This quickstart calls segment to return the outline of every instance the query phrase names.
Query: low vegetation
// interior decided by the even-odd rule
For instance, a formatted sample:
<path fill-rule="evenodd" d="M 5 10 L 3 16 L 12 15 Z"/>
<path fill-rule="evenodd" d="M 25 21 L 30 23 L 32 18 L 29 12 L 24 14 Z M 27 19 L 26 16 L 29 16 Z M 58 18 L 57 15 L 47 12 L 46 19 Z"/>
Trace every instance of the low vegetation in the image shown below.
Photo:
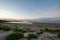
<path fill-rule="evenodd" d="M 10 29 L 10 27 L 4 26 L 2 27 L 0 27 L 0 30 L 9 31 Z"/>
<path fill-rule="evenodd" d="M 0 30 L 9 31 L 11 30 L 14 31 L 14 32 L 6 37 L 6 40 L 17 40 L 24 37 L 24 33 L 29 32 L 33 32 L 31 33 L 35 32 L 35 31 L 28 28 L 26 28 L 20 29 L 15 27 L 15 28 L 10 27 L 6 26 L 2 26 L 1 25 Z M 38 31 L 36 34 L 28 34 L 27 38 L 30 39 L 37 39 L 39 37 L 36 35 L 44 34 L 42 33 L 47 32 L 51 33 L 56 34 L 59 39 L 60 37 L 60 29 L 55 29 L 45 28 L 41 28 L 39 33 Z"/>
<path fill-rule="evenodd" d="M 13 31 L 18 31 L 23 33 L 30 32 L 36 32 L 33 30 L 31 30 L 27 28 L 21 29 L 17 28 L 13 28 Z"/>
<path fill-rule="evenodd" d="M 57 38 L 58 36 L 60 39 L 60 29 L 53 29 L 45 28 L 41 28 L 43 29 L 39 29 L 41 30 L 39 31 L 46 32 L 57 34 Z"/>
<path fill-rule="evenodd" d="M 27 38 L 30 39 L 35 39 L 39 37 L 35 34 L 29 34 Z"/>
<path fill-rule="evenodd" d="M 39 35 L 45 33 L 41 31 L 42 32 L 38 32 L 35 34 Z"/>
<path fill-rule="evenodd" d="M 56 33 L 60 32 L 60 29 L 54 29 L 56 30 L 47 28 L 43 28 L 41 29 L 40 30 L 40 31 L 45 32 Z"/>
<path fill-rule="evenodd" d="M 17 40 L 24 37 L 24 34 L 19 32 L 15 32 L 11 34 L 6 37 L 5 40 Z"/>
<path fill-rule="evenodd" d="M 23 29 L 26 30 L 28 32 L 35 32 L 35 31 L 27 28 Z"/>

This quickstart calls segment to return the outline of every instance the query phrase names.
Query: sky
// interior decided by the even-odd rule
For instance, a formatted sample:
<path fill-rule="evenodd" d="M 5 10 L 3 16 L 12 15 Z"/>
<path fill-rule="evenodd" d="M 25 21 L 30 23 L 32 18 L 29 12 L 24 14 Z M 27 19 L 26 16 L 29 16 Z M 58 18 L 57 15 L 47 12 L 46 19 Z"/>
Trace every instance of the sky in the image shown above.
<path fill-rule="evenodd" d="M 0 20 L 1 18 L 5 19 L 3 18 L 10 19 L 29 19 L 42 18 L 60 18 L 60 0 L 0 0 Z"/>

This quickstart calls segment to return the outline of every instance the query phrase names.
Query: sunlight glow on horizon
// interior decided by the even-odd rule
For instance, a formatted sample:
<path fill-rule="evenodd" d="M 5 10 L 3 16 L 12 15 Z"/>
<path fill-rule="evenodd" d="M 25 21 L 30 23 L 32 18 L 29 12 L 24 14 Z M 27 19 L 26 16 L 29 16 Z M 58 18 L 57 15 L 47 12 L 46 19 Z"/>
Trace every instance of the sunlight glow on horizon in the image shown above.
<path fill-rule="evenodd" d="M 30 19 L 43 18 L 60 18 L 60 0 L 22 0 L 24 1 L 20 0 L 0 0 L 0 19 Z M 56 11 L 57 11 L 57 12 L 56 13 Z"/>
<path fill-rule="evenodd" d="M 0 10 L 0 18 L 5 19 L 30 19 L 39 18 L 37 17 L 25 17 L 27 18 L 23 17 L 17 17 L 13 15 L 12 16 L 13 12 L 5 10 Z"/>
<path fill-rule="evenodd" d="M 32 19 L 43 18 L 54 18 L 52 17 L 48 17 L 42 16 L 38 16 L 26 17 L 15 17 L 17 16 L 13 15 L 12 16 L 13 12 L 5 10 L 0 10 L 0 19 Z M 54 17 L 55 18 L 58 13 L 56 13 Z M 60 14 L 59 13 L 59 15 L 60 15 Z"/>

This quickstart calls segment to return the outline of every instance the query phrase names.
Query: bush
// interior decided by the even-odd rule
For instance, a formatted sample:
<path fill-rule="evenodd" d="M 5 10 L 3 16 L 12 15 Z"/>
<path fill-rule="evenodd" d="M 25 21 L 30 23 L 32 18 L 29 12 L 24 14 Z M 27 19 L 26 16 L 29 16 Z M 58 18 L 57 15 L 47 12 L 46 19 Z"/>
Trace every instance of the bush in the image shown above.
<path fill-rule="evenodd" d="M 0 30 L 9 31 L 10 29 L 11 28 L 6 26 L 2 26 L 1 25 Z"/>
<path fill-rule="evenodd" d="M 10 27 L 4 26 L 3 28 L 2 26 L 2 30 L 7 31 L 11 30 L 10 29 Z"/>
<path fill-rule="evenodd" d="M 19 32 L 15 32 L 7 36 L 5 40 L 17 40 L 24 37 L 24 34 Z"/>
<path fill-rule="evenodd" d="M 60 31 L 57 35 L 58 38 L 60 38 Z"/>
<path fill-rule="evenodd" d="M 57 33 L 60 32 L 60 29 L 56 29 L 56 30 L 53 31 Z"/>
<path fill-rule="evenodd" d="M 24 29 L 20 29 L 19 31 L 23 33 L 26 33 L 28 31 Z"/>
<path fill-rule="evenodd" d="M 48 32 L 53 33 L 56 31 L 48 28 L 44 28 L 39 30 L 43 32 Z"/>
<path fill-rule="evenodd" d="M 34 30 L 31 30 L 27 28 L 22 29 L 14 28 L 13 27 L 13 31 L 15 31 L 16 33 L 16 31 L 24 33 L 29 32 L 34 32 Z"/>
<path fill-rule="evenodd" d="M 33 30 L 28 30 L 28 32 L 36 32 Z"/>
<path fill-rule="evenodd" d="M 17 32 L 15 31 L 19 32 L 24 33 L 28 31 L 24 29 L 13 28 L 13 31 Z"/>
<path fill-rule="evenodd" d="M 0 30 L 2 30 L 2 27 L 0 27 Z"/>
<path fill-rule="evenodd" d="M 31 30 L 27 28 L 24 29 L 28 32 L 36 32 L 33 30 Z"/>
<path fill-rule="evenodd" d="M 19 31 L 19 29 L 17 28 L 12 28 L 13 31 Z"/>
<path fill-rule="evenodd" d="M 32 39 L 36 39 L 37 37 L 37 35 L 35 34 L 29 34 L 27 38 Z"/>
<path fill-rule="evenodd" d="M 43 34 L 43 32 L 37 32 L 37 35 Z"/>
<path fill-rule="evenodd" d="M 43 28 L 39 30 L 43 32 L 45 31 L 48 31 L 50 29 L 46 28 Z"/>

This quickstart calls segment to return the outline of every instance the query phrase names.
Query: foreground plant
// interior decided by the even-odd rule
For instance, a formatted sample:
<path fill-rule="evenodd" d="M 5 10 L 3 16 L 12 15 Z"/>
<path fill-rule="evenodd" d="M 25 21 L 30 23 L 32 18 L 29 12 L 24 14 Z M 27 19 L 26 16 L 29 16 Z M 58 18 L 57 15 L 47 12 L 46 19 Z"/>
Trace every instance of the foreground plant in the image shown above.
<path fill-rule="evenodd" d="M 13 31 L 18 32 L 24 33 L 28 31 L 24 29 L 14 28 L 13 27 Z"/>
<path fill-rule="evenodd" d="M 40 30 L 40 31 L 45 32 L 56 33 L 55 30 L 47 28 L 43 28 L 41 29 Z"/>
<path fill-rule="evenodd" d="M 28 32 L 35 32 L 35 31 L 28 28 L 23 28 Z"/>
<path fill-rule="evenodd" d="M 36 39 L 39 37 L 35 34 L 29 34 L 27 38 L 29 39 L 27 40 Z"/>
<path fill-rule="evenodd" d="M 13 31 L 19 31 L 21 29 L 16 28 L 12 28 Z"/>
<path fill-rule="evenodd" d="M 19 32 L 15 32 L 11 34 L 6 37 L 5 40 L 17 40 L 24 37 L 24 34 Z"/>
<path fill-rule="evenodd" d="M 1 25 L 0 30 L 9 31 L 10 29 L 10 27 L 6 26 L 2 26 Z"/>
<path fill-rule="evenodd" d="M 39 35 L 45 33 L 41 31 L 42 32 L 37 32 L 38 37 Z"/>
<path fill-rule="evenodd" d="M 0 25 L 0 30 L 2 30 L 2 27 Z"/>
<path fill-rule="evenodd" d="M 60 32 L 58 32 L 57 35 L 58 38 L 60 38 Z"/>

